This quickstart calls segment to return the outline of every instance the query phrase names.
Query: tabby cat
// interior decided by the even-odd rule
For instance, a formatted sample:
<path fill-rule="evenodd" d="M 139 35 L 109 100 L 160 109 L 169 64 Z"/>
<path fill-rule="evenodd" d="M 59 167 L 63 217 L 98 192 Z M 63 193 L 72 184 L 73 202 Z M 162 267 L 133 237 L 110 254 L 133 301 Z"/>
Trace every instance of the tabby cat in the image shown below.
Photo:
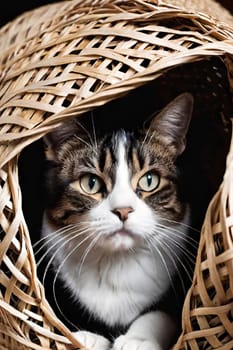
<path fill-rule="evenodd" d="M 45 137 L 46 155 L 49 164 L 46 176 L 47 205 L 44 212 L 42 234 L 49 257 L 49 265 L 53 266 L 55 278 L 59 277 L 80 311 L 77 315 L 75 336 L 85 347 L 95 350 L 167 350 L 175 340 L 178 324 L 176 312 L 179 302 L 181 309 L 180 293 L 184 296 L 184 282 L 191 263 L 188 247 L 193 245 L 190 231 L 192 212 L 183 194 L 177 160 L 185 149 L 187 133 L 193 110 L 193 97 L 188 93 L 183 93 L 172 101 L 161 111 L 150 119 L 149 127 L 137 131 L 117 130 L 107 135 L 88 132 L 79 120 L 71 119 Z M 82 315 L 86 315 L 86 323 L 82 323 Z M 65 300 L 61 308 L 66 309 Z"/>

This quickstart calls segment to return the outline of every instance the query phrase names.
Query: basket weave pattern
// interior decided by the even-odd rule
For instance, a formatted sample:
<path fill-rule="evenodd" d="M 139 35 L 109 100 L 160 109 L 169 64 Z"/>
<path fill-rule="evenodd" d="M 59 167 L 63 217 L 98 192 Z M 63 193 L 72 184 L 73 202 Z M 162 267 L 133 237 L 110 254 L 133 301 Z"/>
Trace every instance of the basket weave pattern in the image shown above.
<path fill-rule="evenodd" d="M 82 345 L 73 339 L 72 335 L 56 317 L 44 298 L 44 291 L 36 276 L 36 267 L 27 226 L 25 222 L 21 204 L 21 194 L 18 177 L 18 156 L 25 147 L 43 136 L 68 118 L 80 115 L 159 77 L 173 67 L 196 61 L 212 56 L 221 56 L 228 70 L 230 86 L 233 90 L 233 28 L 229 25 L 232 21 L 230 14 L 211 0 L 201 1 L 202 8 L 196 2 L 184 1 L 152 1 L 134 0 L 130 2 L 115 0 L 89 1 L 73 0 L 51 5 L 26 13 L 0 30 L 0 77 L 0 226 L 0 349 L 69 349 Z M 233 223 L 232 180 L 233 163 L 232 148 L 229 153 L 225 177 L 222 185 L 209 207 L 203 228 L 193 283 L 185 302 L 183 314 L 183 331 L 174 349 L 217 349 L 227 350 L 233 348 L 233 316 L 232 311 L 233 295 L 233 250 L 232 227 Z M 216 19 L 204 13 L 205 9 L 214 16 L 220 16 Z"/>
<path fill-rule="evenodd" d="M 192 288 L 187 295 L 183 311 L 183 322 L 185 333 L 180 339 L 180 341 L 189 343 L 191 349 L 233 349 L 233 329 L 232 325 L 233 321 L 232 301 L 233 295 L 233 266 L 232 255 L 233 247 L 232 224 L 233 212 L 232 201 L 233 189 L 232 182 L 233 170 L 232 145 L 227 160 L 227 169 L 225 174 L 223 183 L 210 204 L 202 230 L 201 238 Z M 178 342 L 176 349 L 179 349 L 180 342 Z"/>

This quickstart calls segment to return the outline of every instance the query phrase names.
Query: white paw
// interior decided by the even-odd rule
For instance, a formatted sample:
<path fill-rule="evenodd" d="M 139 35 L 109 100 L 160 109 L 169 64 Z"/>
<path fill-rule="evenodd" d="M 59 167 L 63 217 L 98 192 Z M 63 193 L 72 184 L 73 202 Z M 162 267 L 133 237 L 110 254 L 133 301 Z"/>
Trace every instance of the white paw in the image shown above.
<path fill-rule="evenodd" d="M 73 334 L 78 341 L 86 348 L 90 350 L 109 350 L 110 348 L 110 343 L 107 339 L 102 336 L 86 331 L 80 331 L 73 333 Z"/>
<path fill-rule="evenodd" d="M 151 342 L 145 339 L 135 338 L 130 337 L 126 335 L 122 335 L 115 340 L 112 350 L 162 350 L 162 348 L 157 344 Z"/>

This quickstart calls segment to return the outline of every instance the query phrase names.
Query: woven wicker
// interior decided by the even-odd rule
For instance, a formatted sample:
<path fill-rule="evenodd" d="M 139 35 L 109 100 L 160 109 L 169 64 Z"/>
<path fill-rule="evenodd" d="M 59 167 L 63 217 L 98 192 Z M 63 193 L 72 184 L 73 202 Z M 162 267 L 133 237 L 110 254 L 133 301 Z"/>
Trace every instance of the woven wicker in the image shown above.
<path fill-rule="evenodd" d="M 212 0 L 178 0 L 174 1 L 150 0 L 121 1 L 117 0 L 74 0 L 48 5 L 23 14 L 0 30 L 0 79 L 0 223 L 0 349 L 57 349 L 62 350 L 83 347 L 72 336 L 68 329 L 57 318 L 45 299 L 44 290 L 37 278 L 36 266 L 28 230 L 21 205 L 22 198 L 18 174 L 18 159 L 22 150 L 72 116 L 77 116 L 117 98 L 146 83 L 162 77 L 172 68 L 214 57 L 220 57 L 227 71 L 229 94 L 232 100 L 233 73 L 233 19 L 229 13 Z M 183 331 L 174 349 L 215 349 L 228 350 L 233 349 L 233 239 L 232 235 L 233 215 L 233 147 L 228 155 L 224 181 L 209 205 L 202 231 L 193 282 L 186 298 L 183 313 Z"/>

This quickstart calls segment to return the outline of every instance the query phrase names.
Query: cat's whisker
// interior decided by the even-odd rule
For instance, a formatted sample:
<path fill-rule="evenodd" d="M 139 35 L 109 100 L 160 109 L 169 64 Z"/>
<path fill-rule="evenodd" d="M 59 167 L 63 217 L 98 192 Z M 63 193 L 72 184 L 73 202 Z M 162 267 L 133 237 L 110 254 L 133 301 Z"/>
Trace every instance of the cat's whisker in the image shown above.
<path fill-rule="evenodd" d="M 99 239 L 101 235 L 101 233 L 99 233 L 90 243 L 88 247 L 86 249 L 80 260 L 79 272 L 78 274 L 80 278 L 81 274 L 81 273 L 84 262 L 87 256 L 95 245 Z"/>
<path fill-rule="evenodd" d="M 151 133 L 150 137 L 147 142 L 149 146 L 151 142 L 154 138 L 155 136 L 155 131 L 151 132 Z"/>
<path fill-rule="evenodd" d="M 181 234 L 186 235 L 187 235 L 187 229 L 195 232 L 199 234 L 200 234 L 200 231 L 196 229 L 192 228 L 192 226 L 187 225 L 181 222 L 167 220 L 163 218 L 162 220 L 167 222 L 168 224 L 172 223 L 177 225 L 177 226 L 181 228 L 179 229 L 176 227 L 171 226 L 166 224 L 157 223 L 158 226 L 166 228 L 167 227 L 172 230 Z M 195 241 L 197 241 L 191 237 L 189 238 L 192 239 Z M 185 228 L 185 230 L 180 229 L 182 228 Z"/>
<path fill-rule="evenodd" d="M 38 245 L 40 248 L 40 244 L 43 242 L 47 241 L 48 237 L 46 236 L 44 236 L 42 237 L 33 244 L 32 246 L 34 250 L 34 252 Z M 53 236 L 53 238 L 57 236 L 58 234 L 59 236 L 59 232 L 64 230 L 64 227 L 61 228 L 56 231 L 52 232 L 51 231 L 50 237 L 52 238 Z"/>
<path fill-rule="evenodd" d="M 200 230 L 188 224 L 181 221 L 177 222 L 179 221 L 173 220 L 166 218 L 165 219 L 164 217 L 160 219 L 163 221 L 165 221 L 169 223 L 170 225 L 170 223 L 179 225 L 180 226 L 187 228 L 192 231 L 197 233 L 200 234 Z"/>
<path fill-rule="evenodd" d="M 89 148 L 91 149 L 89 150 L 93 150 L 93 146 L 90 144 L 84 139 L 79 136 L 75 135 L 75 138 L 80 141 L 84 144 Z"/>
<path fill-rule="evenodd" d="M 91 111 L 91 117 L 92 129 L 94 140 L 94 144 L 96 152 L 97 152 L 98 148 L 97 143 L 96 133 L 94 121 L 94 113 L 95 112 Z"/>
<path fill-rule="evenodd" d="M 196 255 L 191 253 L 188 249 L 186 249 L 173 240 L 172 242 L 170 239 L 169 243 L 171 247 L 170 247 L 172 250 L 172 247 L 176 248 L 176 250 L 179 250 L 183 256 L 184 257 L 185 257 L 187 262 L 189 265 L 189 267 L 191 263 L 193 266 L 196 260 Z"/>
<path fill-rule="evenodd" d="M 151 237 L 147 237 L 146 239 L 148 246 L 148 247 L 151 252 L 153 259 L 155 250 L 156 252 L 159 256 L 164 266 L 168 276 L 171 286 L 174 291 L 174 293 L 176 293 L 176 289 L 173 282 L 173 279 L 170 272 L 165 259 L 164 256 L 160 250 L 160 244 L 161 243 L 156 241 L 156 243 L 160 243 L 159 244 L 155 244 L 155 243 L 152 239 L 151 241 Z M 154 249 L 154 250 L 152 249 L 153 247 Z"/>
<path fill-rule="evenodd" d="M 160 232 L 161 234 L 161 236 L 166 237 L 169 242 L 170 243 L 182 252 L 187 258 L 192 263 L 196 261 L 196 254 L 192 253 L 193 252 L 189 250 L 178 241 L 176 236 L 168 235 L 167 232 Z"/>
<path fill-rule="evenodd" d="M 77 224 L 70 224 L 62 227 L 50 233 L 50 237 L 52 237 L 52 239 L 57 236 L 61 234 L 70 228 L 73 228 L 79 226 L 88 224 L 88 222 L 82 221 L 80 224 L 80 222 Z M 48 236 L 43 236 L 43 237 L 36 241 L 33 245 L 33 249 L 34 249 L 41 243 L 48 240 Z"/>
<path fill-rule="evenodd" d="M 60 244 L 62 241 L 66 240 L 75 233 L 76 235 L 79 231 L 81 235 L 82 234 L 83 228 L 80 227 L 80 225 L 73 225 L 73 224 L 67 226 L 60 230 L 55 231 L 49 234 L 49 238 L 48 236 L 46 236 L 41 240 L 39 241 L 44 241 L 44 243 L 36 250 L 35 251 L 35 256 L 39 254 L 39 252 L 45 248 L 47 246 L 49 246 L 49 247 L 39 261 L 37 263 L 38 266 L 46 256 L 49 251 L 53 250 L 53 248 Z M 55 237 L 56 241 L 50 247 L 48 243 L 54 242 Z M 86 227 L 84 224 L 84 228 Z M 78 232 L 77 230 L 78 227 Z"/>
<path fill-rule="evenodd" d="M 87 229 L 85 230 L 84 230 L 75 234 L 75 231 L 73 234 L 71 238 L 67 239 L 64 238 L 63 240 L 63 244 L 61 245 L 59 245 L 58 249 L 54 250 L 54 247 L 50 247 L 50 248 L 47 252 L 47 254 L 44 254 L 43 259 L 44 259 L 51 250 L 54 251 L 47 264 L 46 265 L 42 280 L 43 285 L 44 284 L 46 276 L 51 265 L 56 256 L 58 251 L 61 250 L 73 240 L 80 236 L 84 235 L 86 236 L 87 231 L 88 233 L 88 229 Z M 78 246 L 80 246 L 86 239 L 85 237 L 84 240 L 81 241 Z M 56 242 L 55 247 L 57 244 Z M 41 264 L 41 261 L 40 262 Z"/>
<path fill-rule="evenodd" d="M 163 241 L 158 240 L 163 247 L 167 249 L 163 249 L 171 254 L 167 254 L 167 256 L 175 262 L 174 267 L 175 265 L 176 269 L 178 275 L 181 282 L 184 293 L 185 295 L 186 290 L 183 283 L 183 279 L 179 268 L 177 265 L 177 261 L 183 269 L 190 281 L 192 282 L 192 280 L 191 271 L 189 271 L 179 255 L 179 254 L 176 253 L 176 250 L 172 249 L 172 248 L 166 241 L 162 240 Z M 189 264 L 188 264 L 191 270 L 193 271 L 193 270 Z"/>
<path fill-rule="evenodd" d="M 56 306 L 61 315 L 65 318 L 67 322 L 78 330 L 77 326 L 70 321 L 65 315 L 62 311 L 57 300 L 56 293 L 56 282 L 62 268 L 70 257 L 76 252 L 78 248 L 95 234 L 95 232 L 93 232 L 88 235 L 77 245 L 73 248 L 65 258 L 62 263 L 57 270 L 54 278 L 52 287 L 54 299 Z"/>
<path fill-rule="evenodd" d="M 177 264 L 179 263 L 182 267 L 187 276 L 192 283 L 192 278 L 193 268 L 195 260 L 191 259 L 182 246 L 178 245 L 178 247 L 176 244 L 176 249 L 172 249 L 171 245 L 170 236 L 169 239 L 169 244 L 160 236 L 155 237 L 153 236 L 151 237 L 152 241 L 154 238 L 155 242 L 154 246 L 157 250 L 157 247 L 156 243 L 161 245 L 167 256 L 172 262 L 176 269 L 177 274 L 181 283 L 182 288 L 185 295 L 186 290 L 184 284 L 182 276 L 180 269 Z M 185 261 L 189 260 L 188 261 L 188 266 L 190 270 L 191 271 L 189 271 L 184 263 L 181 258 L 179 254 L 177 254 L 177 248 L 181 250 L 183 255 L 185 254 L 186 258 Z"/>
<path fill-rule="evenodd" d="M 140 149 L 140 154 L 147 140 L 148 136 L 150 132 L 150 128 L 148 128 L 144 138 L 141 144 Z"/>
<path fill-rule="evenodd" d="M 169 227 L 161 224 L 156 223 L 156 227 L 159 228 L 161 233 L 165 232 L 168 230 L 181 239 L 185 242 L 189 244 L 189 246 L 192 246 L 193 248 L 197 248 L 199 243 L 198 242 L 197 240 L 191 237 L 184 232 L 173 227 Z"/>
<path fill-rule="evenodd" d="M 96 135 L 94 127 L 93 118 L 92 114 L 91 113 L 92 124 L 94 139 L 93 141 L 93 139 L 90 132 L 89 131 L 83 124 L 77 121 L 77 125 L 85 132 L 90 142 L 90 143 L 86 142 L 85 143 L 83 138 L 78 139 L 81 141 L 85 144 L 92 150 L 94 149 L 97 153 L 97 144 Z"/>
<path fill-rule="evenodd" d="M 175 268 L 176 272 L 181 284 L 182 289 L 185 296 L 186 290 L 182 276 L 182 275 L 179 268 L 177 264 L 177 258 L 179 261 L 179 258 L 177 254 L 172 250 L 170 248 L 164 241 L 157 240 L 156 243 L 158 244 L 154 247 L 157 249 L 159 244 L 165 253 L 167 257 L 171 262 Z M 176 295 L 176 288 L 174 288 L 174 282 L 173 285 L 173 289 Z M 175 259 L 174 257 L 173 255 L 175 255 Z M 165 257 L 164 260 L 166 261 Z M 163 255 L 162 252 L 161 254 Z M 172 277 L 171 278 L 172 280 Z"/>
<path fill-rule="evenodd" d="M 187 262 L 188 261 L 193 264 L 196 260 L 196 254 L 192 253 L 192 251 L 185 246 L 184 246 L 178 241 L 177 241 L 169 236 L 170 235 L 164 235 L 162 238 L 162 234 L 158 239 L 164 242 L 166 242 L 166 244 L 170 246 L 170 250 L 171 249 L 174 247 L 177 249 L 175 250 L 179 250 L 181 254 L 187 258 Z M 164 238 L 164 237 L 166 237 L 165 241 Z"/>
<path fill-rule="evenodd" d="M 95 232 L 92 232 L 88 234 L 85 234 L 85 238 L 82 240 L 76 245 L 74 247 L 65 257 L 62 262 L 59 266 L 57 270 L 55 275 L 54 282 L 56 282 L 56 280 L 58 277 L 62 268 L 70 257 L 71 257 L 73 253 L 77 251 L 83 244 L 96 234 Z M 76 238 L 77 237 L 73 237 L 71 240 Z M 88 230 L 87 231 L 88 233 Z"/>
<path fill-rule="evenodd" d="M 194 253 L 189 249 L 186 248 L 191 246 L 196 253 L 198 247 L 198 243 L 194 244 L 193 242 L 190 242 L 189 237 L 188 237 L 180 231 L 177 232 L 175 229 L 175 231 L 171 228 L 168 229 L 168 227 L 161 227 L 160 225 L 156 225 L 155 234 L 156 232 L 160 235 L 158 236 L 166 237 L 167 239 L 167 241 L 171 242 L 179 248 L 184 252 L 187 251 L 189 252 L 189 256 L 192 256 L 196 261 L 196 254 Z M 169 233 L 168 231 L 169 229 Z"/>
<path fill-rule="evenodd" d="M 181 238 L 176 234 L 168 234 L 167 229 L 168 231 L 168 228 L 164 229 L 164 232 L 159 226 L 160 230 L 156 231 L 156 228 L 154 232 L 154 233 L 158 232 L 157 240 L 162 240 L 163 242 L 167 241 L 170 245 L 174 247 L 181 252 L 182 255 L 186 257 L 187 261 L 189 261 L 189 265 L 191 262 L 192 266 L 193 266 L 196 260 L 196 254 L 195 254 L 189 249 L 180 242 L 177 238 Z M 189 239 L 183 241 L 186 243 L 186 244 L 190 242 L 187 240 Z M 172 230 L 169 229 L 170 232 L 168 233 L 172 233 Z M 152 235 L 152 239 L 154 236 L 155 235 Z M 166 238 L 166 240 L 163 239 Z"/>
<path fill-rule="evenodd" d="M 73 224 L 66 226 L 59 229 L 50 233 L 49 236 L 49 238 L 47 235 L 43 237 L 39 240 L 33 245 L 34 253 L 36 255 L 46 246 L 51 242 L 53 242 L 55 238 L 62 237 L 63 237 L 63 235 L 68 233 L 70 229 L 73 230 L 74 226 Z M 43 241 L 43 245 L 42 243 Z M 35 249 L 36 248 L 38 249 Z"/>

